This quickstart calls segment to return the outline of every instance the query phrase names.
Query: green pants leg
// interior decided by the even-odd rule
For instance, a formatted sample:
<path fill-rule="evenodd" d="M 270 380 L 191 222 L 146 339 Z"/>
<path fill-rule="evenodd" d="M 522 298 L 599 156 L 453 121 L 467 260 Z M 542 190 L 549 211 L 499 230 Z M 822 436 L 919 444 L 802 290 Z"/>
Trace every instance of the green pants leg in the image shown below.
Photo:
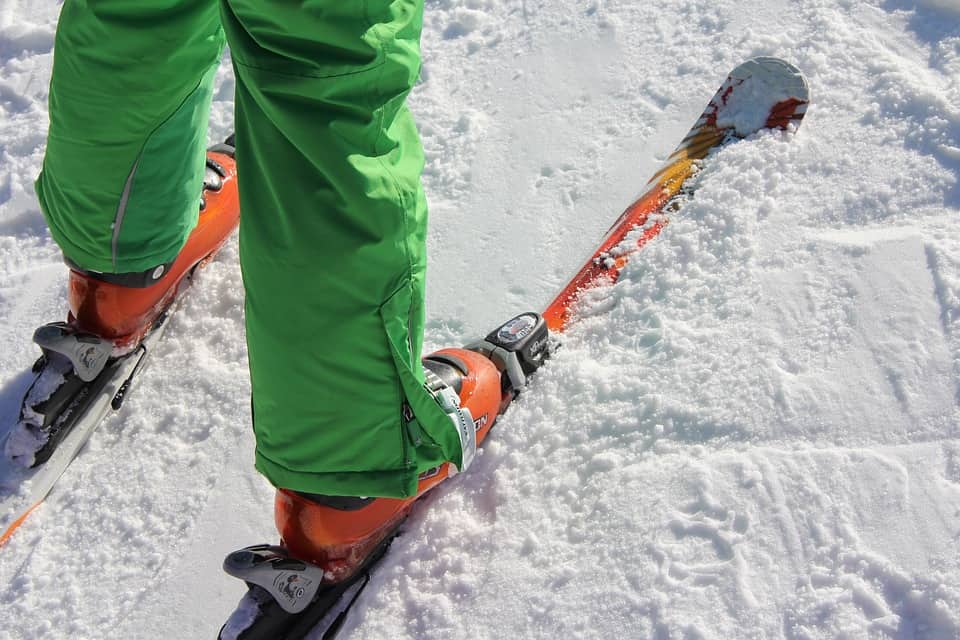
<path fill-rule="evenodd" d="M 206 134 L 213 79 L 224 41 L 215 3 L 186 0 L 131 2 L 124 0 L 66 0 L 62 9 L 54 49 L 54 69 L 49 98 L 50 123 L 45 158 L 36 190 L 51 233 L 67 257 L 87 269 L 112 273 L 144 271 L 174 258 L 196 222 L 203 171 Z"/>
<path fill-rule="evenodd" d="M 444 461 L 461 462 L 459 435 L 424 385 L 419 360 L 422 345 L 426 208 L 420 181 L 423 158 L 414 123 L 403 103 L 418 74 L 422 0 L 319 1 L 298 3 L 231 0 L 221 3 L 222 22 L 230 44 L 237 78 L 237 154 L 241 195 L 241 260 L 247 296 L 246 309 L 258 467 L 276 486 L 332 495 L 408 496 L 415 492 L 419 473 Z M 210 66 L 179 66 L 180 74 L 196 67 L 199 79 L 159 121 L 161 128 L 185 108 L 196 117 L 179 123 L 181 155 L 156 152 L 149 142 L 157 135 L 135 113 L 129 119 L 112 120 L 107 107 L 99 115 L 115 123 L 100 137 L 50 146 L 38 189 L 55 236 L 67 255 L 84 267 L 108 271 L 139 270 L 123 261 L 123 245 L 100 225 L 117 221 L 101 210 L 123 211 L 123 229 L 151 228 L 157 237 L 145 240 L 140 254 L 171 257 L 161 237 L 184 220 L 177 211 L 168 211 L 164 222 L 152 222 L 137 193 L 156 193 L 163 182 L 158 171 L 141 180 L 142 167 L 166 163 L 170 169 L 196 154 L 204 134 L 198 91 L 209 91 Z M 100 60 L 117 76 L 151 75 L 150 70 L 117 63 L 117 51 L 96 48 L 98 41 L 108 41 L 113 24 L 144 21 L 144 3 L 128 3 L 127 17 L 93 29 L 103 19 L 85 3 L 67 2 L 58 37 L 58 55 L 75 61 L 64 73 L 58 60 L 53 85 L 70 98 L 70 107 L 51 99 L 51 110 L 70 114 L 55 130 L 83 130 L 85 106 L 73 99 Z M 78 165 L 60 166 L 52 154 L 80 157 L 82 149 L 112 158 L 111 135 L 124 140 L 126 157 L 110 181 L 93 179 L 93 186 L 81 184 Z M 220 48 L 215 27 L 209 39 L 178 40 L 178 55 L 191 58 Z M 137 34 L 142 48 L 150 49 L 154 32 L 172 35 L 158 20 Z M 149 83 L 154 95 L 191 83 L 164 76 Z M 207 15 L 198 1 L 172 14 Z M 81 47 L 69 32 L 87 33 Z M 118 76 L 112 90 L 127 85 Z M 97 206 L 75 207 L 98 199 Z"/>
<path fill-rule="evenodd" d="M 237 153 L 241 194 L 241 260 L 247 292 L 246 311 L 258 467 L 275 485 L 324 494 L 402 496 L 414 493 L 418 473 L 445 460 L 460 462 L 459 438 L 446 417 L 424 389 L 419 361 L 423 327 L 426 207 L 420 181 L 424 155 L 405 100 L 418 75 L 422 0 L 325 1 L 266 4 L 256 0 L 230 0 L 224 4 L 223 24 L 231 47 L 237 79 Z M 405 423 L 403 404 L 408 402 L 419 420 Z"/>

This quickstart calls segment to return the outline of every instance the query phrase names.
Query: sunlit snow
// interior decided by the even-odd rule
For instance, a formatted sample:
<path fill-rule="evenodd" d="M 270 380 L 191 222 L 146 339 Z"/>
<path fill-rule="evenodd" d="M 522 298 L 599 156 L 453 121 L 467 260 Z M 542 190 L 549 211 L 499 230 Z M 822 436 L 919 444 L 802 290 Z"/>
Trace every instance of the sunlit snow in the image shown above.
<path fill-rule="evenodd" d="M 422 80 L 411 96 L 428 159 L 424 180 L 431 206 L 427 344 L 430 348 L 465 343 L 522 310 L 543 308 L 680 141 L 732 67 L 755 55 L 781 56 L 806 73 L 814 100 L 798 132 L 761 132 L 705 161 L 696 194 L 656 239 L 634 256 L 618 285 L 590 293 L 564 346 L 497 426 L 471 468 L 423 502 L 395 543 L 342 631 L 344 640 L 422 640 L 532 638 L 957 640 L 960 636 L 960 95 L 960 14 L 951 0 L 665 0 L 655 3 L 618 0 L 426 0 Z M 254 472 L 236 239 L 210 265 L 171 325 L 139 387 L 95 435 L 43 505 L 0 552 L 0 638 L 213 638 L 245 589 L 219 569 L 226 552 L 255 542 L 274 542 L 271 487 Z M 36 325 L 65 317 L 65 272 L 31 189 L 42 160 L 57 4 L 10 0 L 0 8 L 0 369 L 0 435 L 13 426 L 37 351 L 29 341 Z M 209 138 L 222 139 L 231 129 L 234 81 L 226 60 L 219 73 Z"/>

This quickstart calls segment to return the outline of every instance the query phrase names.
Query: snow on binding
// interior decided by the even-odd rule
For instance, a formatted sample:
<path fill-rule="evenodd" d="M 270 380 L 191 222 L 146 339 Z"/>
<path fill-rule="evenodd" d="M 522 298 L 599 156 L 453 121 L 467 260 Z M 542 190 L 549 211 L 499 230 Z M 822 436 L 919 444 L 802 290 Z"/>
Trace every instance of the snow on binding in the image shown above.
<path fill-rule="evenodd" d="M 47 324 L 35 330 L 34 341 L 43 352 L 33 369 L 35 376 L 23 399 L 18 420 L 4 441 L 0 469 L 0 545 L 4 544 L 46 496 L 104 418 L 121 407 L 134 381 L 140 375 L 154 346 L 159 342 L 182 294 L 188 288 L 197 269 L 213 257 L 239 222 L 239 209 L 232 137 L 208 150 L 198 223 L 175 261 L 138 274 L 105 274 L 86 271 L 68 261 L 70 311 L 67 321 Z"/>
<path fill-rule="evenodd" d="M 594 253 L 542 313 L 524 312 L 463 350 L 448 350 L 425 357 L 424 366 L 431 371 L 438 368 L 437 362 L 466 352 L 492 360 L 501 378 L 502 396 L 497 410 L 477 421 L 477 442 L 481 442 L 495 421 L 548 356 L 552 343 L 549 333 L 561 333 L 576 319 L 575 308 L 582 291 L 615 283 L 630 256 L 660 232 L 695 189 L 693 178 L 703 161 L 716 149 L 766 128 L 787 130 L 799 126 L 809 102 L 808 86 L 800 70 L 785 61 L 770 57 L 759 57 L 746 61 L 732 71 L 682 142 L 646 186 L 644 194 L 631 204 L 610 228 Z M 311 564 L 295 554 L 290 540 L 282 539 L 280 546 L 256 545 L 229 554 L 223 563 L 225 572 L 247 582 L 248 590 L 220 633 L 220 640 L 332 639 L 337 634 L 349 610 L 369 581 L 370 571 L 384 555 L 416 499 L 448 475 L 446 469 L 421 480 L 421 491 L 398 508 L 389 532 L 346 572 L 336 562 Z M 326 506 L 328 516 L 346 522 L 387 499 L 346 499 L 344 503 Z M 278 526 L 299 498 L 284 490 L 278 493 L 277 506 Z"/>

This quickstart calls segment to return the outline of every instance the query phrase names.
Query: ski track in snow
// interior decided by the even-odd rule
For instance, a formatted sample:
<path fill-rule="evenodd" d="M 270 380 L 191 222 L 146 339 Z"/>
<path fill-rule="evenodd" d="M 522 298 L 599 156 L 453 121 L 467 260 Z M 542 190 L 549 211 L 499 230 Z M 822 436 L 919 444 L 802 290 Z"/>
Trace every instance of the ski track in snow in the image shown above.
<path fill-rule="evenodd" d="M 344 639 L 547 638 L 956 640 L 960 635 L 960 7 L 955 0 L 823 0 L 627 2 L 623 0 L 426 0 L 423 77 L 411 100 L 428 154 L 424 181 L 431 204 L 428 348 L 463 343 L 520 310 L 543 307 L 685 133 L 728 70 L 750 55 L 776 55 L 799 65 L 810 81 L 813 103 L 799 133 L 761 133 L 706 162 L 695 199 L 628 266 L 619 284 L 590 294 L 563 348 L 499 424 L 471 472 L 453 480 L 418 507 L 347 623 Z M 48 499 L 0 553 L 0 638 L 212 638 L 244 590 L 218 569 L 224 553 L 243 545 L 273 539 L 272 490 L 253 470 L 240 278 L 234 239 L 189 294 L 129 403 L 104 423 Z M 12 0 L 0 7 L 0 321 L 0 434 L 14 421 L 36 351 L 29 339 L 35 326 L 64 315 L 64 271 L 31 189 L 41 163 L 56 7 Z M 226 59 L 218 77 L 209 138 L 219 140 L 230 131 L 233 79 Z"/>

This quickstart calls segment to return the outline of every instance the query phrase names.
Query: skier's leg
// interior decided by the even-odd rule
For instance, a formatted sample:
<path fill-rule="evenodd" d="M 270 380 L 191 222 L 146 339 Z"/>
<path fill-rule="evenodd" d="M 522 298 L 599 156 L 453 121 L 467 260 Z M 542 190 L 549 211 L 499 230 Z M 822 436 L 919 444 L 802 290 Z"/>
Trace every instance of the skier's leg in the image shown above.
<path fill-rule="evenodd" d="M 414 123 L 404 103 L 418 75 L 422 0 L 370 0 L 364 3 L 333 1 L 265 4 L 255 0 L 225 0 L 222 19 L 231 48 L 237 79 L 237 153 L 243 214 L 241 222 L 241 259 L 247 295 L 246 312 L 258 468 L 278 487 L 325 495 L 408 496 L 416 493 L 418 474 L 447 460 L 462 463 L 461 439 L 450 418 L 425 388 L 420 359 L 423 327 L 426 207 L 420 179 L 424 158 Z"/>
<path fill-rule="evenodd" d="M 70 261 L 86 270 L 108 273 L 142 272 L 173 260 L 196 222 L 204 165 L 207 123 L 213 78 L 223 44 L 217 4 L 211 0 L 67 0 L 62 9 L 55 43 L 54 70 L 50 90 L 50 126 L 43 168 L 36 186 L 42 209 L 54 238 Z"/>
<path fill-rule="evenodd" d="M 50 92 L 50 127 L 42 172 L 35 187 L 52 235 L 62 249 L 68 266 L 69 323 L 51 323 L 37 330 L 33 339 L 44 351 L 35 382 L 25 396 L 19 419 L 3 445 L 5 454 L 23 465 L 45 464 L 64 442 L 82 440 L 105 414 L 103 399 L 122 382 L 111 404 L 117 407 L 130 380 L 117 379 L 140 370 L 142 341 L 174 299 L 188 274 L 216 251 L 236 225 L 239 212 L 231 151 L 225 144 L 210 153 L 210 170 L 204 174 L 204 147 L 212 81 L 224 40 L 216 0 L 65 0 L 58 27 Z M 207 184 L 204 213 L 200 217 L 201 184 Z"/>

